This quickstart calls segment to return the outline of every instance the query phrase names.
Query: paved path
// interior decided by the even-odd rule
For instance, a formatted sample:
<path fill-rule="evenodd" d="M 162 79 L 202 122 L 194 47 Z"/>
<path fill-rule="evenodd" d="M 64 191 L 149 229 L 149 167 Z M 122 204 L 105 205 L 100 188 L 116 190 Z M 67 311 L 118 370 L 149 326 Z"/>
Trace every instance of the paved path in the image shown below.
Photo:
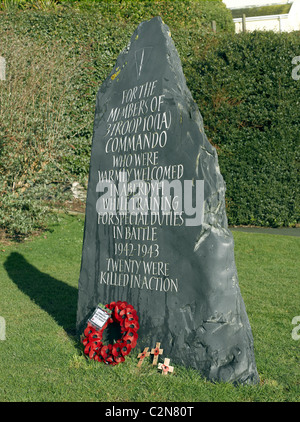
<path fill-rule="evenodd" d="M 250 227 L 229 227 L 229 228 L 232 232 L 237 231 L 238 231 L 250 233 L 273 234 L 278 235 L 293 236 L 300 237 L 300 228 L 280 228 Z"/>

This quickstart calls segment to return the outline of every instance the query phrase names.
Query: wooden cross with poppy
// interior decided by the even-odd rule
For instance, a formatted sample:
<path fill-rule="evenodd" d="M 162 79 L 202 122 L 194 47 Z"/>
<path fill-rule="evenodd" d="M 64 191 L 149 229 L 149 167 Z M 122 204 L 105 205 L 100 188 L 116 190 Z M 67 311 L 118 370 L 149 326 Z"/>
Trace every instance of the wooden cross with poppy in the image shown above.
<path fill-rule="evenodd" d="M 148 352 L 149 347 L 146 347 L 142 353 L 138 354 L 139 361 L 137 366 L 140 367 L 141 367 L 142 364 L 145 357 L 148 357 L 150 354 L 150 352 Z"/>
<path fill-rule="evenodd" d="M 174 367 L 169 365 L 170 361 L 170 359 L 166 358 L 165 359 L 163 364 L 161 363 L 158 364 L 158 369 L 161 369 L 163 375 L 167 375 L 169 371 L 170 372 L 172 373 L 174 369 Z"/>
<path fill-rule="evenodd" d="M 160 343 L 156 343 L 156 347 L 151 350 L 151 354 L 155 355 L 154 356 L 153 359 L 153 363 L 151 364 L 156 365 L 157 365 L 158 361 L 158 356 L 162 354 L 163 353 L 163 349 L 160 349 Z"/>

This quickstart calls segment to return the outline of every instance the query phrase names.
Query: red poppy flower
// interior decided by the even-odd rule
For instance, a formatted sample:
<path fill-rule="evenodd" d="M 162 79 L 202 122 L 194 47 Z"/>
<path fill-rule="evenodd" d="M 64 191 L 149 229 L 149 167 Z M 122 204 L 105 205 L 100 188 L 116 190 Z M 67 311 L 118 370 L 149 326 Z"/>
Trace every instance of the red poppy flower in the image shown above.
<path fill-rule="evenodd" d="M 127 344 L 127 342 L 125 341 L 120 345 L 121 347 L 121 352 L 122 356 L 125 356 L 129 354 L 131 350 L 131 344 Z"/>
<path fill-rule="evenodd" d="M 90 342 L 85 346 L 84 353 L 87 354 L 92 359 L 97 352 L 98 350 L 102 345 L 102 343 L 98 342 Z"/>
<path fill-rule="evenodd" d="M 153 355 L 155 356 L 159 355 L 160 351 L 160 350 L 157 346 L 153 351 Z"/>
<path fill-rule="evenodd" d="M 87 356 L 88 355 L 91 349 L 90 343 L 89 343 L 85 346 L 84 351 L 84 352 Z"/>
<path fill-rule="evenodd" d="M 97 349 L 91 349 L 88 355 L 90 359 L 96 359 L 94 358 L 98 355 L 97 353 Z"/>
<path fill-rule="evenodd" d="M 122 324 L 127 316 L 126 315 L 125 309 L 123 309 L 117 313 L 115 317 L 117 321 L 118 321 Z"/>
<path fill-rule="evenodd" d="M 101 341 L 102 339 L 102 333 L 98 332 L 96 332 L 94 333 L 90 335 L 89 335 L 88 339 L 89 337 L 89 341 L 93 342 L 97 341 Z"/>
<path fill-rule="evenodd" d="M 129 321 L 130 323 L 134 322 L 138 323 L 138 320 L 131 316 L 127 317 L 127 326 Z M 125 326 L 125 323 L 124 324 Z"/>
<path fill-rule="evenodd" d="M 118 342 L 116 342 L 112 347 L 112 355 L 116 357 L 120 356 L 121 354 L 121 344 Z"/>
<path fill-rule="evenodd" d="M 139 325 L 138 321 L 134 320 L 133 321 L 125 320 L 125 324 L 124 325 L 126 329 L 128 329 L 135 330 L 135 331 L 139 329 Z"/>
<path fill-rule="evenodd" d="M 96 332 L 96 330 L 92 325 L 88 323 L 88 324 L 85 330 L 84 331 L 84 336 L 86 336 L 87 337 L 95 332 Z"/>
<path fill-rule="evenodd" d="M 136 332 L 132 330 L 129 330 L 123 338 L 123 341 L 127 343 L 126 344 L 131 346 L 132 350 L 136 345 L 138 336 Z"/>
<path fill-rule="evenodd" d="M 138 320 L 138 318 L 135 310 L 134 313 L 131 308 L 127 307 L 125 308 L 124 308 L 118 313 L 118 317 L 119 321 L 124 320 L 126 318 L 132 321 L 134 320 Z"/>
<path fill-rule="evenodd" d="M 127 308 L 124 308 L 120 310 L 119 314 L 118 314 L 121 319 L 125 319 L 127 316 Z"/>
<path fill-rule="evenodd" d="M 116 304 L 117 306 L 121 307 L 121 309 L 126 307 L 129 306 L 127 302 L 125 301 L 117 301 Z"/>
<path fill-rule="evenodd" d="M 129 310 L 127 313 L 127 318 L 131 318 L 131 317 L 135 319 L 136 320 L 138 320 L 138 316 L 136 311 L 134 310 Z"/>
<path fill-rule="evenodd" d="M 169 367 L 167 365 L 163 364 L 162 363 L 161 368 L 164 373 L 169 371 Z"/>
<path fill-rule="evenodd" d="M 116 305 L 116 302 L 111 302 L 110 304 L 106 304 L 105 307 L 111 310 L 113 310 Z"/>
<path fill-rule="evenodd" d="M 120 363 L 125 361 L 125 358 L 122 356 L 117 356 L 119 357 L 114 357 L 114 360 L 116 363 Z"/>
<path fill-rule="evenodd" d="M 101 362 L 103 362 L 104 361 L 101 355 L 100 356 L 98 352 L 94 357 L 94 360 Z"/>
<path fill-rule="evenodd" d="M 105 363 L 109 364 L 113 366 L 117 364 L 117 362 L 113 359 L 115 359 L 114 357 L 110 355 L 109 357 L 105 359 Z"/>
<path fill-rule="evenodd" d="M 85 337 L 85 338 L 82 339 L 82 343 L 85 347 L 87 344 L 88 342 L 89 344 L 89 339 Z"/>
<path fill-rule="evenodd" d="M 106 307 L 112 311 L 112 313 L 102 328 L 98 330 L 93 325 L 89 323 L 84 331 L 84 338 L 82 338 L 82 342 L 85 347 L 84 352 L 92 359 L 104 362 L 108 364 L 115 365 L 125 360 L 125 356 L 129 354 L 132 349 L 136 346 L 138 336 L 136 331 L 139 329 L 138 316 L 133 306 L 124 301 L 118 301 L 107 304 Z M 102 340 L 103 333 L 107 326 L 114 322 L 118 322 L 120 326 L 120 330 L 122 334 L 121 338 L 113 345 L 103 345 Z"/>
<path fill-rule="evenodd" d="M 105 345 L 101 347 L 100 351 L 100 355 L 105 359 L 106 359 L 110 356 L 112 349 L 112 345 L 108 344 L 110 345 Z"/>
<path fill-rule="evenodd" d="M 118 301 L 114 309 L 114 316 L 116 320 L 120 321 L 122 320 L 122 316 L 120 316 L 120 312 L 126 308 L 127 307 L 127 303 L 126 302 L 122 302 Z"/>

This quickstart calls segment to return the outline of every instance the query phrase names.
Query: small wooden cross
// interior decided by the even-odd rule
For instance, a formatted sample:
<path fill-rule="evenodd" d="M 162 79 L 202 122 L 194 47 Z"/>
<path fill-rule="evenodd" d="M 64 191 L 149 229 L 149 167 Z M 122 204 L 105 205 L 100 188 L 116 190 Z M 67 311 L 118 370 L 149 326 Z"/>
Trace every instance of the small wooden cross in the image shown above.
<path fill-rule="evenodd" d="M 157 365 L 158 361 L 158 356 L 162 354 L 163 353 L 163 349 L 160 349 L 160 343 L 156 343 L 156 347 L 154 348 L 152 348 L 151 353 L 152 354 L 154 355 L 153 359 L 153 363 L 151 364 L 156 365 Z"/>
<path fill-rule="evenodd" d="M 137 366 L 140 367 L 141 367 L 142 364 L 145 357 L 148 357 L 150 354 L 150 352 L 148 352 L 149 347 L 146 347 L 143 352 L 138 355 L 139 361 Z"/>
<path fill-rule="evenodd" d="M 158 369 L 161 369 L 163 375 L 167 375 L 169 371 L 170 372 L 172 373 L 175 367 L 170 366 L 169 363 L 170 363 L 170 359 L 166 358 L 165 359 L 163 364 L 161 363 L 158 364 Z"/>

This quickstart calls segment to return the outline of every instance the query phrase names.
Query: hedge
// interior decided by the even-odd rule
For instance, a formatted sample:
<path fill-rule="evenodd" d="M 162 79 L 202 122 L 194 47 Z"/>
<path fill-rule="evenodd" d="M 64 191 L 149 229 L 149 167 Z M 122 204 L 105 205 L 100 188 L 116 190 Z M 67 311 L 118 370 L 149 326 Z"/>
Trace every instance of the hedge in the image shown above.
<path fill-rule="evenodd" d="M 186 73 L 195 99 L 198 103 L 206 125 L 207 135 L 218 151 L 221 171 L 224 176 L 227 187 L 227 212 L 230 224 L 235 225 L 282 226 L 296 225 L 299 221 L 299 157 L 300 121 L 299 103 L 300 81 L 292 79 L 292 58 L 299 55 L 299 33 L 253 32 L 233 36 L 227 34 L 217 37 L 205 56 L 200 52 L 186 63 Z"/>
<path fill-rule="evenodd" d="M 207 135 L 218 151 L 221 170 L 227 185 L 227 213 L 230 224 L 293 225 L 300 221 L 296 209 L 297 198 L 296 147 L 299 137 L 297 103 L 299 96 L 299 82 L 291 78 L 291 59 L 298 54 L 297 34 L 254 33 L 234 35 L 230 13 L 220 1 L 186 2 L 170 2 L 169 7 L 163 7 L 162 2 L 144 2 L 142 16 L 140 5 L 127 7 L 124 2 L 112 13 L 115 4 L 82 9 L 73 7 L 45 12 L 32 10 L 0 13 L 0 54 L 7 59 L 7 81 L 0 83 L 0 226 L 15 236 L 22 236 L 45 225 L 50 205 L 70 197 L 70 186 L 74 180 L 86 185 L 88 173 L 96 91 L 112 68 L 119 53 L 127 44 L 134 29 L 140 21 L 160 13 L 169 26 L 182 61 L 188 84 L 204 118 Z M 211 31 L 211 19 L 217 22 L 217 35 Z"/>

